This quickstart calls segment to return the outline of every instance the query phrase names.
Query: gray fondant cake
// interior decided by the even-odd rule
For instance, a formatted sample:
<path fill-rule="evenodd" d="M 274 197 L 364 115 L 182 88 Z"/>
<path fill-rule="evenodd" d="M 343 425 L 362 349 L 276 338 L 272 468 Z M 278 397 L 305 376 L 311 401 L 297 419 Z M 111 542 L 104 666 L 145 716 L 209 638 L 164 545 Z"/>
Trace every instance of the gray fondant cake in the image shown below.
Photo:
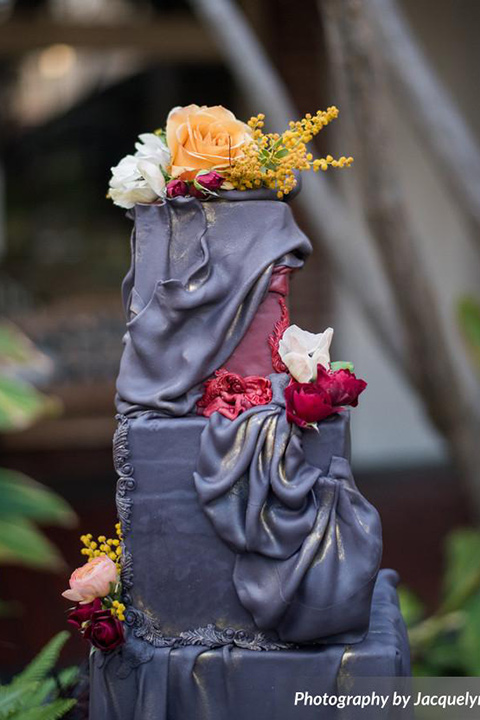
<path fill-rule="evenodd" d="M 355 486 L 350 467 L 349 406 L 358 396 L 342 385 L 339 400 L 315 423 L 309 401 L 314 383 L 298 383 L 291 367 L 311 362 L 314 353 L 292 359 L 281 345 L 288 323 L 288 277 L 299 269 L 310 252 L 310 243 L 296 225 L 289 206 L 264 190 L 250 194 L 230 192 L 206 202 L 190 197 L 169 199 L 156 204 L 138 205 L 133 209 L 132 264 L 122 288 L 128 327 L 117 387 L 118 427 L 113 447 L 118 476 L 117 505 L 124 541 L 122 578 L 125 606 L 125 643 L 109 654 L 96 650 L 91 659 L 91 720 L 222 720 L 288 720 L 292 708 L 286 706 L 286 678 L 316 677 L 335 691 L 347 671 L 360 676 L 408 674 L 408 646 L 395 592 L 396 574 L 389 570 L 377 575 L 381 557 L 381 529 L 377 513 Z M 333 403 L 334 369 L 322 369 L 319 359 L 314 402 Z M 359 382 L 349 370 L 341 370 L 348 383 Z"/>

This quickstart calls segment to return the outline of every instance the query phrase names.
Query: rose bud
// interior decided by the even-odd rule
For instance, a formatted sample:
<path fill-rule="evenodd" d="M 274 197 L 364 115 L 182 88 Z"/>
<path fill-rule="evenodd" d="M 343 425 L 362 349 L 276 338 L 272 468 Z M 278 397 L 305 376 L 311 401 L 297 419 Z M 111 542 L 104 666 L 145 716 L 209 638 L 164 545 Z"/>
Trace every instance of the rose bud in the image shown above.
<path fill-rule="evenodd" d="M 173 179 L 168 182 L 166 186 L 167 196 L 171 198 L 181 196 L 186 196 L 189 194 L 189 190 L 188 186 L 186 182 L 180 179 Z"/>
<path fill-rule="evenodd" d="M 194 180 L 194 185 L 197 189 L 202 190 L 213 191 L 217 190 L 223 185 L 224 179 L 218 172 L 214 171 L 200 171 L 196 176 Z"/>

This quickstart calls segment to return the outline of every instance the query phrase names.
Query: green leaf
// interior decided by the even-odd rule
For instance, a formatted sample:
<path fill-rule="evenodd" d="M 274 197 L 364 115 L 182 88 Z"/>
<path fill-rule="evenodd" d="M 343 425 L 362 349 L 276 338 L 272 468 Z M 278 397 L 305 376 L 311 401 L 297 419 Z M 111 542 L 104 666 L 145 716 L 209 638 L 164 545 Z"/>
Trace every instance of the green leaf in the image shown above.
<path fill-rule="evenodd" d="M 67 527 L 73 526 L 76 521 L 76 516 L 68 504 L 57 494 L 39 483 L 16 471 L 0 468 L 0 519 L 11 516 L 20 516 L 34 520 L 40 523 L 52 524 Z"/>
<path fill-rule="evenodd" d="M 411 627 L 420 621 L 424 615 L 425 608 L 424 604 L 420 601 L 416 595 L 407 588 L 401 585 L 398 589 L 399 600 L 402 614 L 407 625 L 407 627 Z"/>
<path fill-rule="evenodd" d="M 49 704 L 23 711 L 18 718 L 12 718 L 12 720 L 58 720 L 64 716 L 76 703 L 76 699 L 57 699 Z"/>
<path fill-rule="evenodd" d="M 443 600 L 439 613 L 444 613 L 462 609 L 467 602 L 480 590 L 480 564 L 478 560 L 480 556 L 480 532 L 469 529 L 452 532 L 447 538 L 446 545 L 446 565 L 444 581 Z"/>
<path fill-rule="evenodd" d="M 48 397 L 39 392 L 28 383 L 17 379 L 0 376 L 0 432 L 25 429 L 42 416 L 56 414 L 60 409 L 59 401 Z"/>
<path fill-rule="evenodd" d="M 14 679 L 13 683 L 23 683 L 26 681 L 39 681 L 44 679 L 48 673 L 52 670 L 56 663 L 63 647 L 70 636 L 68 632 L 62 631 L 52 638 L 28 666 Z"/>
<path fill-rule="evenodd" d="M 0 517 L 0 561 L 6 563 L 19 562 L 24 565 L 31 567 L 55 570 L 62 568 L 64 564 L 60 554 L 56 548 L 28 519 L 12 516 L 7 519 Z"/>
<path fill-rule="evenodd" d="M 12 684 L 5 686 L 0 686 L 0 718 L 6 718 L 23 706 L 24 703 L 29 693 L 33 693 L 38 687 L 39 683 L 33 680 L 29 680 L 31 681 L 16 685 L 12 683 Z"/>
<path fill-rule="evenodd" d="M 26 709 L 42 706 L 47 702 L 52 701 L 58 697 L 60 691 L 62 695 L 69 689 L 77 683 L 79 675 L 79 671 L 77 667 L 71 667 L 61 672 L 55 677 L 50 677 L 41 682 L 37 690 L 28 696 L 23 706 Z"/>
<path fill-rule="evenodd" d="M 346 369 L 353 373 L 354 371 L 354 366 L 352 362 L 346 361 L 336 361 L 331 363 L 330 364 L 330 369 L 335 372 L 342 369 Z"/>
<path fill-rule="evenodd" d="M 465 666 L 465 671 L 468 676 L 480 676 L 480 594 L 478 593 L 466 603 L 465 610 L 467 617 L 465 626 L 460 635 L 459 646 Z"/>
<path fill-rule="evenodd" d="M 473 360 L 479 371 L 480 369 L 480 302 L 471 297 L 464 297 L 458 304 L 457 313 L 459 325 Z"/>

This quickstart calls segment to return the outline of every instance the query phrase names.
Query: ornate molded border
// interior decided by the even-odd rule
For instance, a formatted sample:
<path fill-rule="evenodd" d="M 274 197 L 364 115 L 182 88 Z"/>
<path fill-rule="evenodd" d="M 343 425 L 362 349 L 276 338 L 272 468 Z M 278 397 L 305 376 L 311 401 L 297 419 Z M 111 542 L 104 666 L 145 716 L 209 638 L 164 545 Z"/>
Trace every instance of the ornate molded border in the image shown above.
<path fill-rule="evenodd" d="M 134 575 L 132 555 L 124 545 L 122 571 L 121 575 L 125 604 L 127 608 L 125 615 L 125 623 L 131 630 L 135 638 L 142 640 L 154 647 L 179 647 L 193 645 L 215 648 L 231 645 L 248 650 L 265 651 L 291 649 L 295 645 L 274 640 L 261 632 L 253 633 L 248 631 L 231 628 L 221 629 L 212 624 L 203 627 L 181 632 L 178 637 L 169 637 L 164 635 L 150 616 L 132 607 L 130 592 L 133 586 Z M 122 415 L 117 415 L 118 426 L 113 438 L 113 455 L 115 469 L 118 475 L 116 498 L 118 515 L 124 537 L 131 528 L 132 498 L 128 495 L 135 490 L 134 468 L 130 461 L 130 453 L 128 439 L 129 419 Z"/>
<path fill-rule="evenodd" d="M 192 645 L 202 646 L 212 649 L 230 645 L 254 651 L 271 651 L 291 649 L 297 646 L 290 643 L 284 643 L 272 639 L 261 632 L 254 633 L 232 628 L 221 629 L 211 624 L 201 628 L 181 632 L 178 637 L 169 637 L 164 635 L 152 619 L 143 612 L 131 608 L 126 612 L 125 619 L 126 625 L 131 628 L 134 636 L 158 648 L 171 647 L 180 647 Z"/>

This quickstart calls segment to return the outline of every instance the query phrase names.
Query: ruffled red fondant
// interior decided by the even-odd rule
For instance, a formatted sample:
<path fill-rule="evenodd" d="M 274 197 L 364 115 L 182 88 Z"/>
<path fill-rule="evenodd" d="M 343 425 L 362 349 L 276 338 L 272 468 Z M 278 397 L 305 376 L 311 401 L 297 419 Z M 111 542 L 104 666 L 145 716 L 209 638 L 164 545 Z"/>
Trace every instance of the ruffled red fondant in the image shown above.
<path fill-rule="evenodd" d="M 215 412 L 219 412 L 226 417 L 233 420 L 241 413 L 256 405 L 268 404 L 272 398 L 271 382 L 268 378 L 257 376 L 242 377 L 225 369 L 221 369 L 215 372 L 215 377 L 205 383 L 205 391 L 203 397 L 197 402 L 197 412 L 209 418 Z"/>

